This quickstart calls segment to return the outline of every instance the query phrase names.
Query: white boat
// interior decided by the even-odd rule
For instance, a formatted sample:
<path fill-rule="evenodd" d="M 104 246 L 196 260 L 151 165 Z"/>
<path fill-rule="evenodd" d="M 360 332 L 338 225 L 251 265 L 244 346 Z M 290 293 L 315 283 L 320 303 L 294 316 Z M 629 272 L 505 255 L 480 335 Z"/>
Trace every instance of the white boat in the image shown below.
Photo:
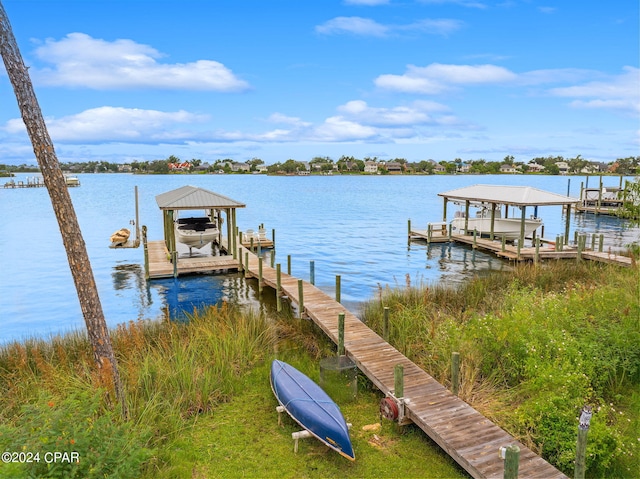
<path fill-rule="evenodd" d="M 192 217 L 188 218 L 181 218 L 177 220 L 175 226 L 176 240 L 181 243 L 187 245 L 190 249 L 195 247 L 199 249 L 207 245 L 216 239 L 219 234 L 219 230 L 216 224 L 208 217 Z"/>
<path fill-rule="evenodd" d="M 465 224 L 467 232 L 471 233 L 475 230 L 480 235 L 489 236 L 492 230 L 491 225 L 491 210 L 487 208 L 480 208 L 476 213 L 475 217 L 465 218 L 464 212 L 460 211 L 456 212 L 455 218 L 451 222 L 452 234 L 462 234 L 465 230 Z M 504 235 L 506 240 L 514 240 L 520 238 L 522 222 L 521 218 L 502 218 L 500 209 L 494 210 L 493 233 L 495 237 L 500 238 Z M 533 216 L 524 220 L 524 237 L 531 236 L 536 229 L 542 225 L 542 220 Z"/>
<path fill-rule="evenodd" d="M 65 178 L 66 185 L 72 187 L 76 186 L 80 186 L 80 181 L 78 177 L 74 175 L 66 175 Z"/>

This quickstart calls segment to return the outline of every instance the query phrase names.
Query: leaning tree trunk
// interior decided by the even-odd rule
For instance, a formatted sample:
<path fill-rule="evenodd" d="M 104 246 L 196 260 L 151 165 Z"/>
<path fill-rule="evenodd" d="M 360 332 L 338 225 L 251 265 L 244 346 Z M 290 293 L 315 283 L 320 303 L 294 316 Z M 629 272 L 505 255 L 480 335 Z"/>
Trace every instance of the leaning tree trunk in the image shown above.
<path fill-rule="evenodd" d="M 106 387 L 111 393 L 115 392 L 116 397 L 125 412 L 124 395 L 110 338 L 86 248 L 64 177 L 48 132 L 28 74 L 12 31 L 8 17 L 0 1 L 0 52 L 15 93 L 22 116 L 25 124 L 57 218 L 71 271 L 93 351 L 100 378 L 100 385 Z"/>

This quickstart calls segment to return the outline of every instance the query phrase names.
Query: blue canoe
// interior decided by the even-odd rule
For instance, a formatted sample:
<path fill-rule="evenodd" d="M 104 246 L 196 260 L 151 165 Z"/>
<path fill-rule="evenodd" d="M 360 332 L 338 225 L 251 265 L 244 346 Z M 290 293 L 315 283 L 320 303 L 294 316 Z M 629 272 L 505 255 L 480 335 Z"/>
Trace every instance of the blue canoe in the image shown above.
<path fill-rule="evenodd" d="M 308 377 L 287 363 L 278 360 L 274 360 L 271 367 L 271 387 L 278 401 L 292 418 L 319 440 L 345 457 L 353 461 L 355 457 L 349 435 L 348 427 L 338 406 L 319 386 Z"/>

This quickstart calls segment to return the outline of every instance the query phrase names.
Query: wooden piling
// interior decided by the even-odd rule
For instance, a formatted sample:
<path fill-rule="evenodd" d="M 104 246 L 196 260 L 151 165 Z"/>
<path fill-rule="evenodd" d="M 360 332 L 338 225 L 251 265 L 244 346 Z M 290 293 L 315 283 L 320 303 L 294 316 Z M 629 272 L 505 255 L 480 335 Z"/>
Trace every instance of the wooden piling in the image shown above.
<path fill-rule="evenodd" d="M 259 256 L 258 261 L 258 290 L 260 295 L 262 294 L 263 290 L 263 258 Z"/>
<path fill-rule="evenodd" d="M 315 285 L 315 264 L 314 260 L 311 260 L 310 263 L 310 283 L 313 285 Z"/>
<path fill-rule="evenodd" d="M 504 479 L 517 479 L 518 475 L 520 453 L 520 449 L 517 445 L 513 444 L 506 448 L 505 454 L 505 458 Z"/>
<path fill-rule="evenodd" d="M 383 339 L 388 342 L 389 338 L 389 331 L 390 333 L 389 326 L 389 307 L 384 307 L 383 322 Z"/>
<path fill-rule="evenodd" d="M 340 275 L 336 275 L 336 294 L 335 298 L 336 302 L 341 303 L 341 277 Z"/>

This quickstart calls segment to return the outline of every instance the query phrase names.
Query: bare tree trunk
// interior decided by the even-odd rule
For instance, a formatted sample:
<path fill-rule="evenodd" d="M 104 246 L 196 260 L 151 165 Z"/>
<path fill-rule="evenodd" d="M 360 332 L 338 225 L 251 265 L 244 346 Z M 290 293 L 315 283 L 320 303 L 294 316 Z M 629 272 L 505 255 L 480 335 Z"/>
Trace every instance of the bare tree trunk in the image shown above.
<path fill-rule="evenodd" d="M 13 86 L 21 113 L 33 146 L 34 152 L 43 175 L 44 182 L 49 193 L 58 222 L 88 333 L 93 349 L 95 362 L 99 372 L 101 385 L 114 392 L 124 411 L 126 411 L 123 391 L 111 342 L 86 248 L 64 177 L 48 132 L 29 76 L 18 47 L 7 15 L 0 1 L 0 52 L 10 80 Z"/>

